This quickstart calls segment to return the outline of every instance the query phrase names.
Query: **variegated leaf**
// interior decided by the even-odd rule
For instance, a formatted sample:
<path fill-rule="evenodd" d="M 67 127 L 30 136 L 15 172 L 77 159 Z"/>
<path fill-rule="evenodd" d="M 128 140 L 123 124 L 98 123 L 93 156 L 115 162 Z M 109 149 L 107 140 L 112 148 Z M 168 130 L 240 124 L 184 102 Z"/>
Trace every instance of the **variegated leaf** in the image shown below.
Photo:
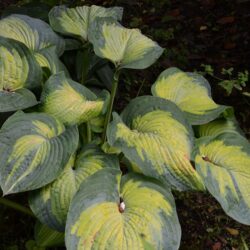
<path fill-rule="evenodd" d="M 59 73 L 51 76 L 46 83 L 43 90 L 41 97 L 42 107 L 41 105 L 41 110 L 56 117 L 57 118 L 67 125 L 78 124 L 85 122 L 94 118 L 100 115 L 105 112 L 106 107 L 109 96 L 108 92 L 104 91 L 103 96 L 99 98 L 92 92 L 84 86 L 68 78 L 66 78 L 64 72 Z"/>
<path fill-rule="evenodd" d="M 37 104 L 36 98 L 32 92 L 25 88 L 33 89 L 41 84 L 42 76 L 42 72 L 34 57 L 27 47 L 23 44 L 15 40 L 6 38 L 0 37 L 0 112 L 5 112 L 18 110 L 33 106 Z"/>
<path fill-rule="evenodd" d="M 215 136 L 217 136 L 224 133 L 231 133 L 242 134 L 242 132 L 239 127 L 237 121 L 233 119 L 228 119 L 220 118 L 205 124 L 201 125 L 196 128 L 197 134 L 198 137 Z"/>
<path fill-rule="evenodd" d="M 67 77 L 68 76 L 69 76 L 68 70 L 60 60 L 56 52 L 56 47 L 54 46 L 50 46 L 52 47 L 45 48 L 34 54 L 37 61 L 42 68 L 47 68 L 49 69 L 51 74 L 55 74 L 60 72 L 63 71 Z"/>
<path fill-rule="evenodd" d="M 119 148 L 130 161 L 136 164 L 143 174 L 160 179 L 171 185 L 173 187 L 180 190 L 193 189 L 203 190 L 204 188 L 201 178 L 190 163 L 190 156 L 193 144 L 193 133 L 190 126 L 183 117 L 183 114 L 175 104 L 169 101 L 157 97 L 147 96 L 143 96 L 135 99 L 127 106 L 120 117 L 114 113 L 113 120 L 109 125 L 107 133 L 108 141 L 110 145 Z"/>
<path fill-rule="evenodd" d="M 66 246 L 68 250 L 83 249 L 105 249 L 116 250 L 121 249 L 125 250 L 138 249 L 151 249 L 160 250 L 166 249 L 170 250 L 179 249 L 181 231 L 175 207 L 174 200 L 169 190 L 161 184 L 148 178 L 139 175 L 131 174 L 121 178 L 120 171 L 112 169 L 104 169 L 89 178 L 88 180 L 81 185 L 80 189 L 72 201 L 67 219 L 66 230 Z"/>
<path fill-rule="evenodd" d="M 199 148 L 198 153 L 195 158 L 195 162 L 197 170 L 200 174 L 208 190 L 219 202 L 226 213 L 233 218 L 241 223 L 250 225 L 250 144 L 245 138 L 235 133 L 225 133 L 218 136 L 210 138 L 210 140 L 199 141 Z"/>
<path fill-rule="evenodd" d="M 68 8 L 64 6 L 56 6 L 50 11 L 49 16 L 50 23 L 53 29 L 58 32 L 64 34 L 79 37 L 85 41 L 89 40 L 88 39 L 88 31 L 90 24 L 94 21 L 96 17 L 111 17 L 120 20 L 122 19 L 123 9 L 119 7 L 106 8 L 93 5 L 91 6 L 80 6 L 73 8 Z"/>
<path fill-rule="evenodd" d="M 108 59 L 114 63 L 117 68 L 124 68 L 143 69 L 148 67 L 152 64 L 159 58 L 163 51 L 163 49 L 155 42 L 145 36 L 137 29 L 127 29 L 111 18 L 96 18 L 89 30 L 89 41 L 93 44 L 95 53 L 100 57 Z"/>
<path fill-rule="evenodd" d="M 61 175 L 52 183 L 46 186 L 41 189 L 32 192 L 30 198 L 30 206 L 35 215 L 45 224 L 52 228 L 56 229 L 54 230 L 64 231 L 65 227 L 66 219 L 70 203 L 75 194 L 79 188 L 80 184 L 82 183 L 90 176 L 104 168 L 110 168 L 119 169 L 119 165 L 118 160 L 115 156 L 108 155 L 103 153 L 97 146 L 93 145 L 87 145 L 76 158 L 71 156 L 71 158 Z"/>
<path fill-rule="evenodd" d="M 58 56 L 62 54 L 64 50 L 65 44 L 64 40 L 57 35 L 51 28 L 48 24 L 41 20 L 24 15 L 17 14 L 13 14 L 1 20 L 0 21 L 0 36 L 13 39 L 19 41 L 23 43 L 32 51 L 37 52 L 42 49 L 55 45 Z"/>
<path fill-rule="evenodd" d="M 212 100 L 210 86 L 206 79 L 200 75 L 194 73 L 190 73 L 184 72 L 176 68 L 169 68 L 161 73 L 152 87 L 152 95 L 160 97 L 169 100 L 173 102 L 183 111 L 184 111 L 189 122 L 193 125 L 199 124 L 203 124 L 215 119 L 218 115 L 224 111 L 226 107 L 217 104 Z"/>
<path fill-rule="evenodd" d="M 78 143 L 78 132 L 77 127 L 72 127 L 66 128 L 61 122 L 49 115 L 41 113 L 32 113 L 26 114 L 20 111 L 11 116 L 3 125 L 0 131 L 0 156 L 1 160 L 0 171 L 0 183 L 4 194 L 14 193 L 37 189 L 51 182 L 62 172 L 64 167 L 70 156 L 77 149 Z"/>

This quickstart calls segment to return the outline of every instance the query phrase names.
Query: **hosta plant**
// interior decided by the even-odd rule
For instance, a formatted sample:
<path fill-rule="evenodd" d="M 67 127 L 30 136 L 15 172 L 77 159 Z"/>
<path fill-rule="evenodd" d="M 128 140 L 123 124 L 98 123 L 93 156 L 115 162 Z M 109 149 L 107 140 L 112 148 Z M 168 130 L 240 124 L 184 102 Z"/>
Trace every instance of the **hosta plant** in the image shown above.
<path fill-rule="evenodd" d="M 124 69 L 145 69 L 154 63 L 162 54 L 163 50 L 156 42 L 145 36 L 137 29 L 128 29 L 120 24 L 122 17 L 122 7 L 106 8 L 95 6 L 84 6 L 73 8 L 62 6 L 56 6 L 49 13 L 50 25 L 41 20 L 22 15 L 11 15 L 0 20 L 0 112 L 9 112 L 0 130 L 0 183 L 3 195 L 25 192 L 29 192 L 29 206 L 39 222 L 36 226 L 36 244 L 40 247 L 53 246 L 61 242 L 64 236 L 67 249 L 107 249 L 112 250 L 125 249 L 178 249 L 181 241 L 181 231 L 172 190 L 210 192 L 229 216 L 246 225 L 250 225 L 250 146 L 227 107 L 213 101 L 209 84 L 205 78 L 195 73 L 185 72 L 174 67 L 164 70 L 152 84 L 151 95 L 141 96 L 134 99 L 119 113 L 111 111 L 116 110 L 114 103 L 117 90 L 122 81 Z"/>

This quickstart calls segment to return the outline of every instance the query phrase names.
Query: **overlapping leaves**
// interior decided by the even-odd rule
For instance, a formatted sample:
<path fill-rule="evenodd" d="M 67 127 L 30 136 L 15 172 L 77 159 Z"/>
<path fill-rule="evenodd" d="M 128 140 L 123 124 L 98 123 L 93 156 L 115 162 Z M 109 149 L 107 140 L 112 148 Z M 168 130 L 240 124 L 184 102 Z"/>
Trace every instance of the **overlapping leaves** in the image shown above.
<path fill-rule="evenodd" d="M 76 125 L 87 122 L 89 130 L 98 133 L 103 131 L 104 117 L 109 96 L 106 91 L 98 97 L 86 87 L 70 79 L 66 68 L 58 58 L 64 52 L 65 42 L 43 21 L 23 15 L 12 15 L 0 21 L 0 112 L 11 111 L 27 108 L 37 104 L 34 94 L 30 90 L 42 85 L 40 109 L 43 113 L 29 113 L 17 112 L 6 121 L 0 131 L 0 184 L 4 194 L 14 193 L 32 190 L 30 201 L 31 208 L 41 221 L 55 230 L 64 231 L 66 219 L 66 245 L 69 250 L 84 249 L 178 249 L 180 240 L 180 227 L 176 213 L 174 201 L 169 188 L 181 190 L 208 190 L 219 202 L 227 214 L 241 223 L 250 225 L 250 144 L 243 136 L 234 120 L 226 120 L 220 115 L 226 108 L 212 101 L 209 83 L 198 74 L 184 72 L 176 68 L 170 68 L 161 73 L 152 88 L 152 96 L 139 97 L 132 101 L 120 115 L 114 112 L 113 121 L 109 124 L 107 133 L 108 141 L 101 146 L 105 152 L 95 145 L 87 145 L 79 152 L 82 142 L 78 141 L 79 133 Z M 49 15 L 50 23 L 54 30 L 63 34 L 78 37 L 83 42 L 91 42 L 97 56 L 110 60 L 116 67 L 115 82 L 122 68 L 144 69 L 156 61 L 164 50 L 155 42 L 143 35 L 136 29 L 127 29 L 118 23 L 122 15 L 122 8 L 104 8 L 93 5 L 73 8 L 58 6 L 53 8 Z M 91 52 L 90 45 L 85 52 L 78 52 L 77 61 L 83 56 L 87 57 L 77 65 L 77 75 L 96 73 L 98 62 L 108 61 L 98 58 L 83 68 L 86 59 Z M 134 170 L 144 175 L 130 173 L 121 177 L 117 154 L 127 159 Z M 42 227 L 40 238 L 47 244 L 62 238 L 62 234 L 51 233 L 51 238 L 47 236 L 50 231 Z M 41 84 L 41 68 L 48 68 L 52 75 L 44 85 Z M 68 40 L 68 49 L 80 49 L 79 40 Z M 107 81 L 104 85 L 109 86 L 110 79 L 100 74 L 101 81 Z M 191 125 L 195 125 L 196 136 L 201 137 L 195 141 Z M 193 151 L 194 141 L 197 145 Z"/>
<path fill-rule="evenodd" d="M 52 183 L 46 186 L 39 190 L 32 192 L 30 199 L 30 204 L 31 208 L 35 214 L 42 222 L 55 229 L 55 230 L 64 231 L 66 220 L 67 215 L 70 203 L 72 199 L 82 183 L 90 176 L 104 168 L 110 168 L 119 169 L 119 165 L 118 160 L 115 156 L 108 155 L 103 153 L 97 146 L 93 145 L 87 145 L 76 158 L 73 155 L 61 175 Z"/>

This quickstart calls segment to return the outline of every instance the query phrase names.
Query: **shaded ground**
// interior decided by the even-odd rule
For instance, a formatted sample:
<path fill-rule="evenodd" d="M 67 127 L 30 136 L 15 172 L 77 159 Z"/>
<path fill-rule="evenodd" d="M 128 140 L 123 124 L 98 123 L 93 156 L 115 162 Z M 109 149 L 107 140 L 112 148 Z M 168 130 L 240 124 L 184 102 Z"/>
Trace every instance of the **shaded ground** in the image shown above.
<path fill-rule="evenodd" d="M 127 26 L 140 28 L 143 32 L 157 41 L 166 49 L 165 53 L 156 65 L 148 70 L 138 71 L 129 71 L 131 74 L 124 74 L 124 80 L 127 84 L 120 87 L 121 94 L 125 90 L 129 92 L 128 96 L 121 95 L 117 104 L 120 109 L 132 98 L 136 96 L 149 93 L 150 87 L 160 72 L 170 66 L 176 66 L 186 70 L 201 70 L 200 64 L 208 64 L 212 65 L 217 76 L 222 77 L 220 73 L 222 68 L 234 67 L 236 73 L 249 68 L 250 51 L 249 47 L 250 37 L 249 31 L 250 15 L 250 0 L 194 0 L 190 1 L 172 0 L 153 1 L 149 0 L 140 1 L 130 0 L 121 0 L 113 1 L 98 0 L 94 1 L 82 1 L 80 2 L 107 6 L 118 5 L 125 7 L 125 17 L 124 22 Z M 175 193 L 176 203 L 182 230 L 182 240 L 181 249 L 202 250 L 210 249 L 214 250 L 227 249 L 243 249 L 243 242 L 250 246 L 250 232 L 249 228 L 234 221 L 226 216 L 216 201 L 210 195 L 197 193 Z M 0 249 L 24 249 L 24 242 L 32 237 L 33 220 L 17 213 L 0 207 Z M 243 96 L 240 91 L 234 90 L 230 96 L 226 96 L 224 90 L 218 86 L 218 81 L 210 77 L 209 80 L 212 86 L 213 96 L 218 103 L 232 105 L 243 129 L 248 136 L 250 135 L 250 98 Z M 0 1 L 0 10 L 16 1 Z M 7 248 L 7 245 L 11 246 L 18 245 L 18 248 Z M 20 201 L 25 204 L 25 196 Z M 250 91 L 250 86 L 246 86 L 246 90 Z"/>

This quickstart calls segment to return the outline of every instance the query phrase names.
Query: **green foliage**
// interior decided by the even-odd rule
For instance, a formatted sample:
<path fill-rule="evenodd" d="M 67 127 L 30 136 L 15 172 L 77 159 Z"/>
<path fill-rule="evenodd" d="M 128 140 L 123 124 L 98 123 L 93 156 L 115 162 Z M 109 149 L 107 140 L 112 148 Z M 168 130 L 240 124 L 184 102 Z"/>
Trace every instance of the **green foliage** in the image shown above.
<path fill-rule="evenodd" d="M 184 72 L 176 68 L 170 68 L 163 71 L 152 85 L 152 95 L 138 97 L 131 101 L 120 114 L 113 112 L 116 93 L 125 69 L 144 69 L 152 65 L 163 53 L 163 49 L 155 42 L 141 33 L 139 29 L 127 29 L 118 22 L 122 19 L 122 7 L 106 8 L 92 5 L 73 8 L 62 6 L 53 7 L 49 14 L 50 26 L 44 21 L 23 15 L 11 15 L 0 20 L 0 112 L 17 111 L 6 120 L 0 131 L 0 186 L 5 195 L 13 193 L 29 192 L 29 205 L 34 214 L 43 224 L 39 223 L 35 228 L 35 240 L 27 241 L 26 249 L 41 249 L 62 244 L 64 238 L 68 250 L 83 249 L 179 249 L 181 232 L 172 191 L 177 190 L 207 191 L 211 193 L 229 216 L 246 225 L 250 225 L 250 145 L 239 128 L 230 108 L 218 104 L 213 101 L 209 83 L 204 77 L 196 73 Z M 248 71 L 238 73 L 237 79 L 229 79 L 231 88 L 225 80 L 219 83 L 231 91 L 233 87 L 242 90 L 248 80 Z M 204 65 L 205 73 L 214 77 L 214 69 L 209 65 Z M 233 76 L 233 68 L 222 70 L 221 74 L 227 77 Z M 169 36 L 173 36 L 173 30 L 169 30 Z M 141 20 L 133 19 L 134 25 Z"/>
<path fill-rule="evenodd" d="M 203 72 L 199 72 L 205 74 L 206 74 L 214 78 L 219 81 L 218 85 L 223 88 L 228 96 L 232 94 L 233 89 L 235 89 L 241 92 L 241 94 L 246 96 L 250 96 L 250 93 L 244 90 L 247 86 L 247 82 L 249 81 L 249 74 L 248 70 L 244 70 L 243 72 L 234 73 L 234 69 L 233 67 L 227 68 L 229 69 L 222 68 L 221 72 L 220 72 L 223 77 L 226 77 L 226 79 L 219 78 L 219 77 L 215 75 L 214 70 L 211 65 L 207 65 L 203 64 L 201 65 L 203 68 Z"/>

